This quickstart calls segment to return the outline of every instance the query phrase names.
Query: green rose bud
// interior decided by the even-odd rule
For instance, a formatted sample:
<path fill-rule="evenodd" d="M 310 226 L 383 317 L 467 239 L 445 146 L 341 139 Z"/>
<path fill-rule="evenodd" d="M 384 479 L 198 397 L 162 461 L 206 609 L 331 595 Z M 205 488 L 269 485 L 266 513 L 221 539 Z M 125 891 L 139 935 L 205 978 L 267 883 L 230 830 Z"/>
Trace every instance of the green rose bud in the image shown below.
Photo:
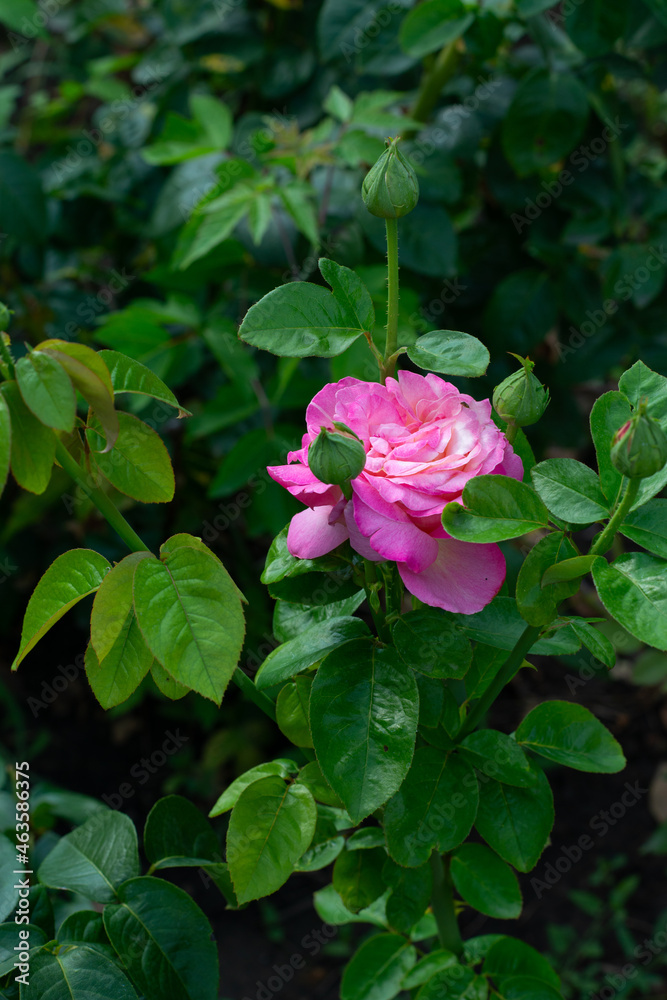
<path fill-rule="evenodd" d="M 416 206 L 419 196 L 419 186 L 414 170 L 398 148 L 398 139 L 387 140 L 388 146 L 368 173 L 362 183 L 362 198 L 369 212 L 376 216 L 387 219 L 397 219 L 411 212 Z"/>
<path fill-rule="evenodd" d="M 364 468 L 366 459 L 365 449 L 359 438 L 351 432 L 347 433 L 332 432 L 322 427 L 318 436 L 310 445 L 308 451 L 308 465 L 312 473 L 323 483 L 340 486 L 345 496 L 349 498 L 351 494 L 350 481 L 358 476 Z"/>
<path fill-rule="evenodd" d="M 611 447 L 611 461 L 615 468 L 625 476 L 631 479 L 641 479 L 649 477 L 662 470 L 667 463 L 667 436 L 656 419 L 648 415 L 646 401 L 641 401 L 636 414 L 619 429 L 614 436 Z"/>
<path fill-rule="evenodd" d="M 549 402 L 549 393 L 533 374 L 534 363 L 528 359 L 513 354 L 522 365 L 521 369 L 509 376 L 495 388 L 493 395 L 493 405 L 496 412 L 503 420 L 518 427 L 528 426 L 538 421 L 543 414 Z"/>

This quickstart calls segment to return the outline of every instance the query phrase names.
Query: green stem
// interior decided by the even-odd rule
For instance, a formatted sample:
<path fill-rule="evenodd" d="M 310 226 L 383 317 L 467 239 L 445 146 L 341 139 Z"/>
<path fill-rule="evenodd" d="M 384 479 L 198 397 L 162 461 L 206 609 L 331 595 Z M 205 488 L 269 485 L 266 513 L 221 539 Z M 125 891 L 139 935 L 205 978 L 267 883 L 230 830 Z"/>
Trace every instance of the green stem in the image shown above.
<path fill-rule="evenodd" d="M 640 479 L 629 479 L 622 499 L 607 525 L 591 548 L 589 555 L 601 555 L 608 551 L 619 528 L 622 524 L 636 498 L 640 483 Z"/>
<path fill-rule="evenodd" d="M 457 41 L 454 41 L 443 47 L 431 69 L 424 75 L 418 95 L 410 117 L 423 122 L 427 121 L 436 103 L 444 85 L 454 74 L 458 60 Z"/>
<path fill-rule="evenodd" d="M 385 641 L 388 637 L 388 632 L 385 618 L 382 614 L 377 586 L 377 570 L 374 562 L 369 560 L 364 560 L 365 579 L 364 586 L 371 613 L 378 637 L 381 641 Z"/>
<path fill-rule="evenodd" d="M 520 668 L 527 653 L 537 640 L 541 631 L 540 627 L 527 626 L 517 641 L 507 659 L 494 679 L 480 699 L 474 705 L 460 731 L 458 741 L 473 731 L 489 710 L 504 687 L 513 678 Z"/>
<path fill-rule="evenodd" d="M 86 472 L 82 469 L 59 439 L 56 445 L 56 456 L 61 466 L 89 497 L 103 516 L 125 543 L 131 551 L 143 551 L 150 552 L 149 548 L 132 528 L 108 497 L 99 489 L 90 485 Z M 259 707 L 265 714 L 275 722 L 276 718 L 275 704 L 268 696 L 257 690 L 254 684 L 238 666 L 231 678 L 246 697 Z"/>
<path fill-rule="evenodd" d="M 432 874 L 432 885 L 431 906 L 436 922 L 440 946 L 458 955 L 463 953 L 463 943 L 460 932 L 454 906 L 452 883 L 447 859 L 444 861 L 435 849 L 430 856 L 430 863 Z"/>
<path fill-rule="evenodd" d="M 391 358 L 397 350 L 398 332 L 399 274 L 398 255 L 398 226 L 397 219 L 387 218 L 386 223 L 387 257 L 388 286 L 387 317 L 384 372 L 385 378 L 393 374 L 395 367 L 395 358 Z"/>
<path fill-rule="evenodd" d="M 512 421 L 510 421 L 505 429 L 505 435 L 507 440 L 510 445 L 513 445 L 517 435 L 519 428 L 517 424 Z"/>
<path fill-rule="evenodd" d="M 56 458 L 62 467 L 81 488 L 95 505 L 99 511 L 132 552 L 137 551 L 151 551 L 129 524 L 106 494 L 96 487 L 90 484 L 90 478 L 58 438 L 56 446 Z"/>
<path fill-rule="evenodd" d="M 275 722 L 276 718 L 275 703 L 266 695 L 257 689 L 255 685 L 252 681 L 243 671 L 240 667 L 236 667 L 232 679 L 237 686 L 245 696 L 261 709 L 265 714 Z"/>

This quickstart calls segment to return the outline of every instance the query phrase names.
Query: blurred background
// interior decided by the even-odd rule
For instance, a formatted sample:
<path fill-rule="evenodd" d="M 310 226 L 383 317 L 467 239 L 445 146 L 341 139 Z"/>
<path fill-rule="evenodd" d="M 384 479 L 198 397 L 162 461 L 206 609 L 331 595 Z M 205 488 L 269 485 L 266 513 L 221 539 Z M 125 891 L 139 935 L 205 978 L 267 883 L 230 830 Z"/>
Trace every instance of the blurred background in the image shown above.
<path fill-rule="evenodd" d="M 589 407 L 636 358 L 667 374 L 667 8 L 663 0 L 487 0 L 197 0 L 0 0 L 0 298 L 13 312 L 9 329 L 18 351 L 49 336 L 120 350 L 152 367 L 194 415 L 185 421 L 140 403 L 134 411 L 152 420 L 170 450 L 178 481 L 174 503 L 141 507 L 118 498 L 149 545 L 179 530 L 202 536 L 221 558 L 252 604 L 242 664 L 251 674 L 274 645 L 271 599 L 259 579 L 268 544 L 298 507 L 264 472 L 301 439 L 304 406 L 324 383 L 347 375 L 378 377 L 363 342 L 332 361 L 278 359 L 240 344 L 235 331 L 248 306 L 280 282 L 319 279 L 319 255 L 358 269 L 376 301 L 381 341 L 385 288 L 383 225 L 362 207 L 360 182 L 388 136 L 400 135 L 421 184 L 421 203 L 400 225 L 402 344 L 434 329 L 464 330 L 483 339 L 493 355 L 487 378 L 456 384 L 481 399 L 515 367 L 509 351 L 531 356 L 553 399 L 545 418 L 528 433 L 538 459 L 564 455 L 590 461 Z M 131 700 L 106 714 L 95 701 L 83 671 L 87 608 L 79 605 L 10 676 L 25 604 L 38 578 L 55 556 L 73 545 L 90 545 L 115 560 L 125 552 L 94 511 L 58 469 L 44 495 L 32 497 L 10 483 L 0 502 L 0 752 L 6 760 L 28 759 L 41 781 L 32 808 L 44 844 L 88 813 L 91 797 L 126 811 L 140 826 L 160 794 L 181 792 L 207 812 L 220 792 L 239 772 L 287 749 L 275 727 L 231 690 L 221 710 L 193 694 L 171 703 L 147 679 Z M 613 671 L 581 654 L 522 672 L 496 707 L 493 723 L 508 733 L 529 708 L 546 697 L 573 698 L 590 707 L 620 739 L 630 764 L 620 776 L 553 771 L 557 827 L 535 872 L 522 877 L 526 905 L 518 926 L 478 917 L 463 926 L 466 935 L 503 929 L 545 949 L 562 972 L 568 999 L 667 998 L 667 654 L 650 651 L 610 622 L 618 657 Z M 190 871 L 173 876 L 200 902 L 217 932 L 225 1000 L 268 1000 L 258 987 L 295 952 L 307 954 L 306 967 L 271 993 L 289 1000 L 332 999 L 355 932 L 347 927 L 317 943 L 323 921 L 311 897 L 330 880 L 326 870 L 294 878 L 277 896 L 232 914 L 218 891 Z M 576 597 L 578 613 L 600 614 L 593 591 Z M 520 552 L 506 542 L 510 592 Z M 9 823 L 12 797 L 0 788 L 0 823 Z"/>

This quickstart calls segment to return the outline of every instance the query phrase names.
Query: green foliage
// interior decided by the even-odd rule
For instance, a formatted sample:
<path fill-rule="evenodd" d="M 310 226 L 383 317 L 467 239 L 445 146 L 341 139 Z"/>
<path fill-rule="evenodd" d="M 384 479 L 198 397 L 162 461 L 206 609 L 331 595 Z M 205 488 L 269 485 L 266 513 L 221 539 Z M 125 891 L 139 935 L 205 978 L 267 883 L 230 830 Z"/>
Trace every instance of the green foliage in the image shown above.
<path fill-rule="evenodd" d="M 562 15 L 542 0 L 480 6 L 446 0 L 393 4 L 335 0 L 297 10 L 242 3 L 223 14 L 207 2 L 186 18 L 164 0 L 135 9 L 122 1 L 93 15 L 86 4 L 69 5 L 42 29 L 33 2 L 12 0 L 0 18 L 15 36 L 2 70 L 0 170 L 0 292 L 13 311 L 16 334 L 0 341 L 0 481 L 4 539 L 58 519 L 61 495 L 85 544 L 66 552 L 60 538 L 27 606 L 16 667 L 66 611 L 95 594 L 85 672 L 102 707 L 117 708 L 153 683 L 169 699 L 194 691 L 219 707 L 232 676 L 295 747 L 294 755 L 251 767 L 222 792 L 210 816 L 230 812 L 224 862 L 215 829 L 184 797 L 170 796 L 154 805 L 143 832 L 149 875 L 140 875 L 135 828 L 124 815 L 76 801 L 78 828 L 57 840 L 37 869 L 42 886 L 79 894 L 105 909 L 78 914 L 33 935 L 32 984 L 20 996 L 211 999 L 217 995 L 217 958 L 207 919 L 186 893 L 152 874 L 167 868 L 202 866 L 233 908 L 271 894 L 295 872 L 333 868 L 333 885 L 317 894 L 318 912 L 333 924 L 368 922 L 376 931 L 353 956 L 342 978 L 342 1000 L 388 1000 L 410 989 L 417 998 L 552 1000 L 562 995 L 558 976 L 532 948 L 504 935 L 460 944 L 455 917 L 463 905 L 504 920 L 522 911 L 516 875 L 536 865 L 553 825 L 549 781 L 532 756 L 584 771 L 613 774 L 624 766 L 620 747 L 594 715 L 574 702 L 546 702 L 533 709 L 512 734 L 478 727 L 502 688 L 535 654 L 571 654 L 583 646 L 609 668 L 616 654 L 605 634 L 566 603 L 590 573 L 585 598 L 644 643 L 666 650 L 663 468 L 633 491 L 610 461 L 612 435 L 646 402 L 651 417 L 667 427 L 667 379 L 654 368 L 662 364 L 665 212 L 659 110 L 666 24 L 661 4 L 588 4 Z M 525 482 L 498 475 L 474 477 L 442 514 L 446 534 L 466 544 L 502 542 L 515 563 L 502 593 L 474 616 L 408 604 L 393 565 L 368 565 L 346 545 L 318 559 L 300 560 L 288 553 L 285 524 L 298 508 L 265 473 L 301 444 L 303 410 L 322 385 L 349 376 L 375 382 L 400 365 L 461 379 L 461 390 L 486 398 L 514 367 L 503 356 L 514 350 L 535 356 L 554 400 L 530 438 L 538 456 L 584 454 L 589 441 L 572 399 L 619 382 L 594 402 L 590 424 L 598 471 L 569 456 L 535 462 L 525 438 L 505 429 L 525 460 Z M 400 224 L 401 297 L 390 306 L 384 354 L 384 227 L 362 208 L 361 183 L 389 134 L 402 135 L 401 156 L 418 177 L 421 202 Z M 252 680 L 237 666 L 246 635 L 241 588 L 249 595 L 248 650 L 258 647 L 274 601 L 274 647 Z M 255 585 L 256 544 L 272 536 L 262 593 Z M 48 70 L 35 74 L 32 36 L 48 41 Z M 17 900 L 1 879 L 0 916 L 8 917 Z M 91 114 L 86 153 L 81 151 L 81 107 Z M 9 874 L 8 839 L 0 836 L 0 868 Z M 97 508 L 131 554 L 90 515 Z M 603 526 L 588 552 L 581 551 L 592 525 Z M 445 853 L 445 897 L 434 875 Z M 0 926 L 0 960 L 11 938 Z M 487 844 L 466 842 L 473 826 Z M 213 515 L 207 500 L 225 499 Z"/>
<path fill-rule="evenodd" d="M 378 647 L 365 640 L 354 640 L 327 656 L 317 673 L 311 694 L 310 721 L 315 750 L 325 778 L 340 797 L 355 823 L 369 815 L 397 790 L 406 774 L 413 756 L 418 716 L 418 695 L 415 677 L 407 672 L 393 649 Z"/>

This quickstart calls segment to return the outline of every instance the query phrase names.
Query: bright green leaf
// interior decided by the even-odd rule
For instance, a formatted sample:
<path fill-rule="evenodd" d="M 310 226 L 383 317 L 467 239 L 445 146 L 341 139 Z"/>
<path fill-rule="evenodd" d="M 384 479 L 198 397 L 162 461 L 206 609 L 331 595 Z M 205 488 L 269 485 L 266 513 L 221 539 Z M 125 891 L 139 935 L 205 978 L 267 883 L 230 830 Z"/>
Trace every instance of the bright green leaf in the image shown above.
<path fill-rule="evenodd" d="M 519 787 L 493 780 L 481 782 L 479 807 L 475 821 L 475 827 L 491 848 L 504 860 L 520 871 L 527 872 L 533 869 L 545 848 L 554 822 L 554 811 L 553 798 L 548 780 L 539 767 L 532 765 L 531 770 L 534 777 L 533 787 Z"/>
<path fill-rule="evenodd" d="M 318 760 L 325 778 L 342 800 L 355 823 L 367 816 L 397 791 L 407 773 L 413 754 L 418 717 L 418 694 L 415 680 L 393 649 L 380 647 L 358 638 L 328 655 L 317 672 L 312 691 L 310 709 L 311 730 Z"/>
<path fill-rule="evenodd" d="M 415 752 L 410 770 L 400 789 L 387 804 L 384 814 L 384 823 L 389 853 L 398 864 L 408 867 L 418 867 L 426 862 L 434 848 L 440 852 L 449 851 L 460 844 L 468 835 L 474 822 L 479 796 L 477 778 L 471 766 L 461 758 L 433 747 L 420 747 Z"/>
<path fill-rule="evenodd" d="M 212 827 L 196 806 L 187 799 L 178 795 L 170 795 L 157 801 L 147 817 L 144 832 L 144 846 L 147 859 L 156 868 L 161 869 L 180 866 L 186 863 L 190 866 L 198 865 L 204 862 L 218 862 L 221 857 L 220 846 L 216 835 Z"/>
<path fill-rule="evenodd" d="M 76 414 L 76 395 L 71 380 L 63 367 L 50 356 L 37 350 L 22 357 L 16 364 L 16 379 L 25 404 L 41 422 L 48 427 L 67 432 L 73 431 Z"/>
<path fill-rule="evenodd" d="M 333 261 L 326 258 L 319 258 L 318 265 L 320 272 L 331 288 L 346 323 L 369 332 L 373 330 L 375 322 L 375 313 L 372 300 L 367 288 L 354 271 Z"/>
<path fill-rule="evenodd" d="M 607 729 L 589 710 L 578 704 L 554 700 L 542 703 L 528 713 L 517 729 L 515 736 L 518 743 L 548 759 L 581 771 L 600 773 L 616 773 L 624 767 L 625 759 L 619 745 Z"/>
<path fill-rule="evenodd" d="M 598 476 L 587 466 L 571 458 L 557 458 L 541 462 L 532 469 L 531 476 L 535 489 L 551 513 L 562 520 L 577 524 L 589 524 L 609 517 L 609 507 L 602 492 Z"/>
<path fill-rule="evenodd" d="M 386 851 L 381 847 L 374 847 L 367 850 L 344 850 L 338 856 L 333 868 L 333 885 L 348 909 L 355 913 L 367 907 L 382 895 L 386 889 L 382 871 L 387 858 Z"/>
<path fill-rule="evenodd" d="M 344 970 L 341 987 L 341 1000 L 390 1000 L 400 992 L 402 980 L 415 964 L 417 957 L 416 949 L 401 936 L 393 934 L 378 934 L 363 943 Z"/>
<path fill-rule="evenodd" d="M 624 535 L 653 554 L 667 560 L 667 499 L 654 499 L 649 501 L 644 505 L 632 511 L 625 519 L 619 530 Z"/>
<path fill-rule="evenodd" d="M 407 53 L 415 58 L 421 58 L 448 45 L 460 37 L 474 21 L 474 14 L 468 12 L 461 0 L 425 0 L 420 4 L 411 10 L 402 22 L 400 32 L 400 41 L 403 48 Z"/>
<path fill-rule="evenodd" d="M 595 447 L 602 491 L 610 505 L 617 501 L 623 477 L 613 465 L 610 457 L 612 437 L 630 418 L 632 410 L 626 396 L 619 392 L 607 392 L 598 398 L 591 409 L 590 420 L 591 433 Z"/>
<path fill-rule="evenodd" d="M 75 830 L 61 838 L 42 863 L 37 874 L 39 881 L 44 885 L 80 893 L 89 899 L 101 902 L 109 902 L 116 898 L 118 887 L 128 879 L 138 875 L 139 867 L 137 837 L 133 822 L 124 813 L 114 810 L 101 809 Z"/>
<path fill-rule="evenodd" d="M 551 587 L 543 588 L 542 583 L 546 571 L 556 563 L 574 557 L 576 550 L 565 534 L 558 532 L 552 532 L 538 541 L 525 558 L 517 577 L 516 590 L 517 605 L 522 616 L 530 625 L 541 626 L 550 623 L 556 616 L 559 603 L 577 592 L 580 584 L 578 578 L 557 583 Z"/>
<path fill-rule="evenodd" d="M 495 982 L 502 985 L 509 979 L 519 975 L 536 979 L 547 984 L 560 993 L 560 981 L 558 976 L 545 958 L 532 947 L 520 940 L 508 936 L 504 936 L 491 944 L 484 962 L 483 972 L 492 977 Z"/>
<path fill-rule="evenodd" d="M 361 335 L 366 327 L 360 323 L 357 315 L 352 315 L 347 302 L 342 307 L 340 300 L 331 292 L 320 286 L 305 282 L 292 282 L 275 288 L 249 309 L 240 327 L 239 335 L 245 342 L 280 356 L 297 357 L 332 357 L 341 353 Z"/>
<path fill-rule="evenodd" d="M 459 749 L 465 759 L 488 778 L 492 778 L 510 785 L 520 787 L 530 787 L 536 785 L 537 775 L 524 751 L 507 734 L 491 729 L 480 729 L 468 735 L 460 742 Z"/>
<path fill-rule="evenodd" d="M 297 765 L 289 759 L 279 759 L 257 765 L 235 779 L 221 795 L 214 806 L 209 812 L 209 816 L 213 817 L 221 814 L 233 808 L 243 791 L 253 783 L 267 776 L 278 776 L 286 779 L 297 772 Z"/>
<path fill-rule="evenodd" d="M 423 369 L 453 376 L 477 377 L 484 374 L 490 361 L 489 351 L 477 338 L 465 333 L 441 330 L 427 333 L 419 338 L 414 346 L 407 348 L 407 355 L 413 363 Z M 423 9 L 424 3 L 414 11 Z"/>
<path fill-rule="evenodd" d="M 134 359 L 116 351 L 108 350 L 103 350 L 98 353 L 109 371 L 114 394 L 125 392 L 149 396 L 178 410 L 180 416 L 191 416 L 189 412 L 181 407 L 177 399 L 165 383 L 160 379 L 147 367 Z"/>
<path fill-rule="evenodd" d="M 582 645 L 586 648 L 599 660 L 611 669 L 616 663 L 616 653 L 613 645 L 606 635 L 592 624 L 581 619 L 574 618 L 571 624 L 576 635 L 580 638 Z"/>
<path fill-rule="evenodd" d="M 313 747 L 309 724 L 309 702 L 312 683 L 312 677 L 302 676 L 284 686 L 279 693 L 276 703 L 276 721 L 281 731 L 290 741 L 299 747 Z"/>
<path fill-rule="evenodd" d="M 25 612 L 19 651 L 12 665 L 12 670 L 16 668 L 44 634 L 76 603 L 97 590 L 110 567 L 109 562 L 97 552 L 89 549 L 72 549 L 57 557 L 41 578 L 32 594 Z"/>
<path fill-rule="evenodd" d="M 56 437 L 53 431 L 42 424 L 25 405 L 16 382 L 10 381 L 0 384 L 0 391 L 5 406 L 9 411 L 11 426 L 11 439 L 6 416 L 4 422 L 7 432 L 7 438 L 3 434 L 5 455 L 9 441 L 11 440 L 10 460 L 12 473 L 20 487 L 32 493 L 41 494 L 48 486 L 55 457 Z"/>
<path fill-rule="evenodd" d="M 466 843 L 457 848 L 451 859 L 451 876 L 457 890 L 465 901 L 481 913 L 501 919 L 517 918 L 520 914 L 522 907 L 522 898 L 517 878 L 510 868 L 489 848 L 480 844 Z"/>
<path fill-rule="evenodd" d="M 300 784 L 287 785 L 278 776 L 267 776 L 249 785 L 241 794 L 232 812 L 227 835 L 227 861 L 239 904 L 265 896 L 276 891 L 292 873 L 297 862 L 310 845 L 314 833 L 317 813 L 315 803 L 308 789 Z"/>
<path fill-rule="evenodd" d="M 175 680 L 219 704 L 238 662 L 244 635 L 244 619 L 238 591 L 222 564 L 212 555 L 188 545 L 171 550 L 162 562 L 154 558 L 142 560 L 136 567 L 134 581 L 135 613 L 144 638 L 150 650 Z"/>
<path fill-rule="evenodd" d="M 218 957 L 209 922 L 188 894 L 181 889 L 161 879 L 145 876 L 131 879 L 122 885 L 118 890 L 119 903 L 107 906 L 103 914 L 106 931 L 113 946 L 138 988 L 147 1000 L 216 1000 L 218 993 Z"/>
<path fill-rule="evenodd" d="M 137 1000 L 138 995 L 130 981 L 112 958 L 103 954 L 96 948 L 83 944 L 78 946 L 60 949 L 57 954 L 42 948 L 30 957 L 29 986 L 20 988 L 22 1000 L 71 1000 Z"/>
<path fill-rule="evenodd" d="M 403 615 L 392 625 L 392 636 L 398 652 L 409 666 L 430 677 L 460 679 L 466 674 L 472 659 L 472 648 L 469 641 L 463 636 L 459 628 L 447 617 L 446 613 L 434 608 L 423 608 Z"/>
<path fill-rule="evenodd" d="M 283 681 L 311 667 L 333 650 L 353 639 L 368 635 L 368 627 L 361 619 L 353 617 L 339 617 L 318 623 L 305 630 L 298 636 L 273 650 L 262 664 L 255 678 L 255 682 L 258 689 L 266 688 Z"/>
<path fill-rule="evenodd" d="M 667 571 L 667 561 L 646 553 L 636 552 L 619 557 L 611 564 L 604 561 L 596 562 L 593 568 L 593 579 L 601 601 L 609 613 L 628 631 L 643 642 L 662 650 L 667 650 L 667 590 L 665 586 Z"/>
<path fill-rule="evenodd" d="M 167 502 L 173 499 L 175 486 L 174 475 L 169 454 L 159 435 L 146 424 L 133 415 L 122 412 L 118 413 L 119 433 L 112 450 L 105 453 L 103 439 L 95 425 L 87 429 L 86 434 L 94 467 L 119 491 L 137 500 L 147 503 Z"/>
<path fill-rule="evenodd" d="M 190 109 L 194 117 L 206 134 L 212 145 L 219 151 L 225 150 L 231 141 L 233 129 L 233 121 L 232 114 L 228 106 L 215 97 L 203 94 L 194 94 L 190 96 Z"/>
<path fill-rule="evenodd" d="M 479 543 L 492 542 L 518 537 L 538 528 L 546 527 L 548 523 L 548 512 L 543 503 L 529 486 L 510 477 L 499 475 L 483 475 L 469 480 L 464 489 L 462 497 L 464 507 L 456 501 L 445 505 L 442 517 L 442 523 L 448 533 L 459 540 Z"/>

